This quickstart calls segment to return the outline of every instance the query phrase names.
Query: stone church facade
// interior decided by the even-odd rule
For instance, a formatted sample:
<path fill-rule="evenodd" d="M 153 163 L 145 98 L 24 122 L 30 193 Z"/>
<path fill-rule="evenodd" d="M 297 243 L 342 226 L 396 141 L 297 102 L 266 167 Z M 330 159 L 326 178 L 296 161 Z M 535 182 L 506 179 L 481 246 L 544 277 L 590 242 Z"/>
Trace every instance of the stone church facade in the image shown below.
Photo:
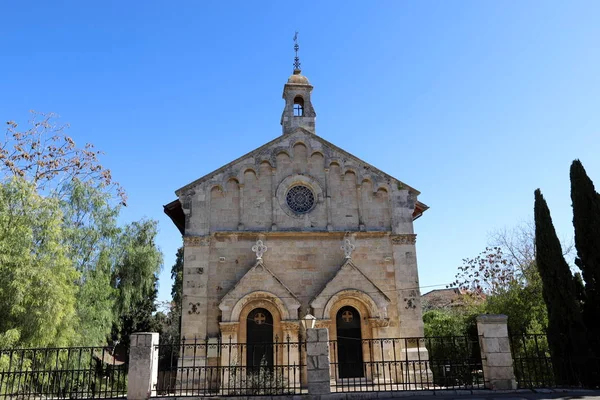
<path fill-rule="evenodd" d="M 165 211 L 181 231 L 184 241 L 184 262 L 182 320 L 181 333 L 183 338 L 250 344 L 254 341 L 298 341 L 304 338 L 301 321 L 308 313 L 317 317 L 317 327 L 328 327 L 330 339 L 349 334 L 361 339 L 413 337 L 423 336 L 417 263 L 413 223 L 427 208 L 418 198 L 418 191 L 320 137 L 315 134 L 315 112 L 311 102 L 312 86 L 297 68 L 285 84 L 283 92 L 285 104 L 281 120 L 282 135 L 207 175 L 177 190 L 177 199 L 165 206 Z M 194 365 L 222 365 L 227 362 L 209 351 L 195 356 Z M 412 349 L 401 349 L 401 357 L 409 357 Z M 293 360 L 273 359 L 272 364 L 289 363 Z M 250 359 L 240 359 L 239 364 L 252 363 Z"/>

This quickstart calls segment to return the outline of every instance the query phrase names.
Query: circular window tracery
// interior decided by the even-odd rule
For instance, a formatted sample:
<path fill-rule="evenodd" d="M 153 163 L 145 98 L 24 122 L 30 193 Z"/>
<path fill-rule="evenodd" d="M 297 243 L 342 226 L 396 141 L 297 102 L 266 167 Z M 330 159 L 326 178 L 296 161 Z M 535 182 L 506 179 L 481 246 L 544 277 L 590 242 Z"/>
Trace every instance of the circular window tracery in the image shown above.
<path fill-rule="evenodd" d="M 315 203 L 315 197 L 313 191 L 309 187 L 302 185 L 296 185 L 289 189 L 286 195 L 286 202 L 290 209 L 296 213 L 301 214 L 306 213 L 312 209 Z"/>

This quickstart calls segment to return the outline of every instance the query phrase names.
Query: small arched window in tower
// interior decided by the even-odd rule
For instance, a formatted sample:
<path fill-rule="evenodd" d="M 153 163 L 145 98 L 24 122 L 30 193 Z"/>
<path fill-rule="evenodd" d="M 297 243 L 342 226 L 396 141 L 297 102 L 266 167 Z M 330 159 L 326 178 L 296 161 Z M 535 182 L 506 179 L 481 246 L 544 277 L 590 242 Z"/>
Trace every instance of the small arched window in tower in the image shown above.
<path fill-rule="evenodd" d="M 297 96 L 294 100 L 294 116 L 297 117 L 302 117 L 304 114 L 304 101 L 302 97 L 301 96 Z"/>

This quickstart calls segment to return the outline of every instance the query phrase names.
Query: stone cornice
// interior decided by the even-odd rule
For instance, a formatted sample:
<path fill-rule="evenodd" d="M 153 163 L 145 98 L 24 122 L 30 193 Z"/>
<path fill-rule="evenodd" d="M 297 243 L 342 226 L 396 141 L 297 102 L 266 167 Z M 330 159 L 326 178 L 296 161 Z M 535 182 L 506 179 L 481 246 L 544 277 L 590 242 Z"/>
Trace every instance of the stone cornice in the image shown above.
<path fill-rule="evenodd" d="M 368 318 L 368 323 L 370 327 L 375 328 L 387 327 L 391 324 L 389 318 Z"/>
<path fill-rule="evenodd" d="M 288 332 L 298 334 L 300 330 L 300 321 L 290 320 L 286 320 L 288 321 L 281 321 L 281 327 L 284 332 Z"/>
<path fill-rule="evenodd" d="M 416 234 L 399 234 L 397 235 L 392 235 L 390 236 L 392 243 L 392 244 L 399 245 L 414 245 L 416 242 Z"/>
<path fill-rule="evenodd" d="M 212 233 L 217 240 L 234 236 L 241 240 L 249 240 L 256 241 L 259 237 L 264 240 L 268 239 L 291 238 L 297 239 L 306 238 L 306 239 L 317 238 L 341 240 L 347 237 L 349 231 L 337 231 L 331 232 L 323 230 L 321 231 L 262 231 L 258 232 L 252 231 L 224 231 Z M 350 232 L 355 239 L 370 238 L 381 238 L 390 236 L 390 232 L 380 231 L 365 232 L 355 231 Z"/>
<path fill-rule="evenodd" d="M 316 321 L 315 328 L 319 329 L 326 328 L 330 328 L 332 325 L 332 320 L 330 319 L 320 319 Z"/>
<path fill-rule="evenodd" d="M 209 236 L 184 236 L 184 246 L 187 247 L 192 247 L 209 246 L 210 244 L 211 237 Z"/>
<path fill-rule="evenodd" d="M 219 322 L 220 329 L 222 334 L 228 334 L 237 333 L 239 328 L 239 322 L 221 322 L 220 324 Z"/>

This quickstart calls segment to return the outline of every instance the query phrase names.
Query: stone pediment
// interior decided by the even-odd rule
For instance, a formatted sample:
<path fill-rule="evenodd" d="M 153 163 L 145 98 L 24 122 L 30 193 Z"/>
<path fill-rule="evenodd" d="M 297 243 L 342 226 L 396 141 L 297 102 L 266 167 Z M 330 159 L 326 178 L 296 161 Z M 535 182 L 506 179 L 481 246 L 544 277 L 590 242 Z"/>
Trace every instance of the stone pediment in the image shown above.
<path fill-rule="evenodd" d="M 387 319 L 387 308 L 390 304 L 390 300 L 380 288 L 376 285 L 354 264 L 350 258 L 347 258 L 333 278 L 328 282 L 320 293 L 310 302 L 314 315 L 320 319 L 326 319 L 330 318 L 329 311 L 334 303 L 341 297 L 353 297 L 362 302 L 370 311 L 372 318 Z"/>
<path fill-rule="evenodd" d="M 298 319 L 298 310 L 301 304 L 298 299 L 289 288 L 278 279 L 264 264 L 263 260 L 259 259 L 255 264 L 240 280 L 223 298 L 219 304 L 219 308 L 222 312 L 222 322 L 238 322 L 239 314 L 242 308 L 247 304 L 255 300 L 266 301 L 272 302 L 280 311 L 282 320 L 286 320 L 290 319 L 294 320 Z"/>
<path fill-rule="evenodd" d="M 294 146 L 300 143 L 306 146 L 309 157 L 315 153 L 319 153 L 324 157 L 326 166 L 334 163 L 340 166 L 343 174 L 347 171 L 353 171 L 361 181 L 367 179 L 374 183 L 374 191 L 381 187 L 389 188 L 392 184 L 403 188 L 416 195 L 420 194 L 417 190 L 409 186 L 340 148 L 304 128 L 296 128 L 290 133 L 279 137 L 210 173 L 184 186 L 176 191 L 177 196 L 190 192 L 201 185 L 217 186 L 223 188 L 226 182 L 232 178 L 243 184 L 243 175 L 249 169 L 256 172 L 262 163 L 267 163 L 273 168 L 277 168 L 277 156 L 283 152 L 292 157 Z"/>

